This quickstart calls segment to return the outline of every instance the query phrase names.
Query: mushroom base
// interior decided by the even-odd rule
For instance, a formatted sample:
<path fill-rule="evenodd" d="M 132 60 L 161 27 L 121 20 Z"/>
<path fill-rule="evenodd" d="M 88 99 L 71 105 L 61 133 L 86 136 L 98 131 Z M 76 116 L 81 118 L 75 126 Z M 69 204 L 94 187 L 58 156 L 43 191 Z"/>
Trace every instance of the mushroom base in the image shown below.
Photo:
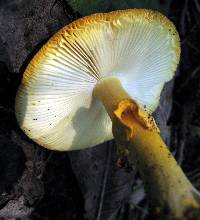
<path fill-rule="evenodd" d="M 152 118 L 142 110 L 139 107 L 135 101 L 131 99 L 122 86 L 118 79 L 109 77 L 108 79 L 104 79 L 98 83 L 94 90 L 94 96 L 101 100 L 105 107 L 113 123 L 113 133 L 118 147 L 128 149 L 129 154 L 128 156 L 131 163 L 135 163 L 145 183 L 146 189 L 151 200 L 157 215 L 162 216 L 166 215 L 168 219 L 194 219 L 194 215 L 200 212 L 200 193 L 195 189 L 187 178 L 160 136 L 159 131 Z"/>

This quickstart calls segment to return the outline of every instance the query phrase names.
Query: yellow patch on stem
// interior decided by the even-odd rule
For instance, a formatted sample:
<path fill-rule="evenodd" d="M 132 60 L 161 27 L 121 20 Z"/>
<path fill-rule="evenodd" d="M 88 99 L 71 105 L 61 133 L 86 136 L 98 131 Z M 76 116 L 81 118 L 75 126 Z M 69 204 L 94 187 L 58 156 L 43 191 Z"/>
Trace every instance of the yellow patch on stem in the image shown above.
<path fill-rule="evenodd" d="M 122 100 L 118 105 L 118 107 L 114 112 L 115 116 L 125 125 L 130 129 L 130 138 L 132 138 L 134 134 L 134 125 L 133 121 L 136 122 L 140 123 L 143 127 L 152 131 L 155 131 L 159 133 L 160 131 L 155 122 L 154 118 L 149 114 L 140 108 L 138 104 L 133 100 L 129 99 L 124 99 L 126 100 Z"/>

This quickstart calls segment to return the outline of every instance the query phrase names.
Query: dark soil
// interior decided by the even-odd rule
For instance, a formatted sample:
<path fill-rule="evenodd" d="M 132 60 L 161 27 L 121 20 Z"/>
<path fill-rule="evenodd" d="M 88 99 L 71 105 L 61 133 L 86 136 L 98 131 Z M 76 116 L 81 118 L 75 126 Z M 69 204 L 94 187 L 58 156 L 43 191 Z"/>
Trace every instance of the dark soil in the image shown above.
<path fill-rule="evenodd" d="M 114 142 L 110 142 L 94 148 L 81 151 L 65 153 L 52 152 L 42 148 L 28 139 L 18 127 L 14 113 L 14 103 L 16 92 L 24 70 L 27 64 L 39 48 L 59 29 L 71 21 L 82 15 L 74 13 L 65 0 L 4 0 L 0 0 L 0 136 L 0 219 L 39 220 L 107 220 L 109 215 L 113 217 L 109 220 L 117 220 L 150 219 L 149 210 L 149 203 L 144 192 L 143 184 L 136 170 L 125 163 L 125 168 L 119 169 L 116 164 L 118 158 Z M 199 146 L 200 138 L 200 48 L 199 40 L 200 36 L 200 2 L 196 0 L 190 1 L 186 0 L 182 1 L 174 0 L 170 6 L 169 18 L 173 20 L 180 34 L 182 50 L 181 61 L 174 81 L 168 84 L 162 95 L 161 103 L 155 115 L 161 129 L 161 133 L 167 143 L 171 143 L 171 149 L 177 160 L 195 186 L 200 190 L 200 150 Z"/>

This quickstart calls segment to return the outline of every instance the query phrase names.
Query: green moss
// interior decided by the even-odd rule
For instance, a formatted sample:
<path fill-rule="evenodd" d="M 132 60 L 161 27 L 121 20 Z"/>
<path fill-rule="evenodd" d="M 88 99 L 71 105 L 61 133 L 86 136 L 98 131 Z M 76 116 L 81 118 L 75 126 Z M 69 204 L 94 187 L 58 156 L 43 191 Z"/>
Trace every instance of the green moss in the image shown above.
<path fill-rule="evenodd" d="M 114 0 L 116 1 L 110 0 L 66 0 L 73 9 L 75 12 L 79 12 L 82 15 L 88 15 L 93 13 L 102 12 L 106 12 L 114 10 L 132 8 L 148 8 L 152 9 L 157 10 L 167 15 L 168 13 L 171 0 L 121 0 Z"/>

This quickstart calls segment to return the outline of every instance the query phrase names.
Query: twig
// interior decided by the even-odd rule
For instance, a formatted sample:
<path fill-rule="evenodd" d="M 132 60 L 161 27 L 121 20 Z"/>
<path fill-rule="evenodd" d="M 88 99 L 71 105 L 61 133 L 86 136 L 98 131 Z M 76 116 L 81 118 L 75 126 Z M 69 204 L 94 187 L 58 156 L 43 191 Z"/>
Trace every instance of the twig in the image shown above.
<path fill-rule="evenodd" d="M 180 87 L 178 90 L 178 92 L 179 92 L 186 88 L 189 83 L 190 80 L 195 78 L 195 77 L 200 70 L 200 64 L 196 67 L 195 68 L 190 75 L 190 77 L 188 77 L 185 81 Z"/>
<path fill-rule="evenodd" d="M 195 28 L 199 26 L 196 24 L 194 25 L 193 26 L 189 31 L 185 37 L 181 40 L 181 45 L 183 46 L 188 40 L 188 38 L 195 29 Z"/>
<path fill-rule="evenodd" d="M 185 0 L 184 6 L 181 14 L 180 25 L 180 31 L 182 35 L 185 35 L 186 30 L 185 29 L 185 22 L 186 24 L 185 19 L 187 14 L 188 4 L 188 0 Z"/>
<path fill-rule="evenodd" d="M 186 42 L 189 47 L 194 50 L 199 54 L 200 54 L 200 50 L 194 46 L 192 42 L 187 40 Z"/>
<path fill-rule="evenodd" d="M 188 118 L 186 117 L 187 115 L 186 106 L 183 106 L 182 109 L 183 109 L 182 112 L 182 116 L 180 132 L 180 140 L 178 146 L 180 147 L 177 150 L 176 155 L 177 153 L 177 161 L 180 166 L 181 166 L 184 159 L 184 155 L 185 141 L 185 137 L 187 129 L 187 124 Z"/>
<path fill-rule="evenodd" d="M 178 152 L 178 157 L 177 161 L 178 159 L 178 164 L 181 166 L 184 159 L 184 155 L 185 143 L 185 139 L 183 136 L 180 141 Z"/>
<path fill-rule="evenodd" d="M 194 0 L 195 5 L 198 12 L 200 13 L 200 4 L 198 0 Z"/>
<path fill-rule="evenodd" d="M 200 168 L 198 168 L 196 169 L 191 171 L 187 173 L 188 175 L 188 176 L 192 178 L 192 176 L 198 173 L 200 173 Z"/>
<path fill-rule="evenodd" d="M 96 220 L 100 220 L 101 218 L 102 211 L 104 199 L 105 192 L 107 180 L 108 179 L 109 167 L 111 156 L 111 152 L 112 148 L 111 146 L 112 142 L 109 142 L 107 145 L 107 156 L 105 168 L 104 170 L 103 181 L 101 189 L 101 191 L 99 205 L 97 212 L 97 216 Z"/>

